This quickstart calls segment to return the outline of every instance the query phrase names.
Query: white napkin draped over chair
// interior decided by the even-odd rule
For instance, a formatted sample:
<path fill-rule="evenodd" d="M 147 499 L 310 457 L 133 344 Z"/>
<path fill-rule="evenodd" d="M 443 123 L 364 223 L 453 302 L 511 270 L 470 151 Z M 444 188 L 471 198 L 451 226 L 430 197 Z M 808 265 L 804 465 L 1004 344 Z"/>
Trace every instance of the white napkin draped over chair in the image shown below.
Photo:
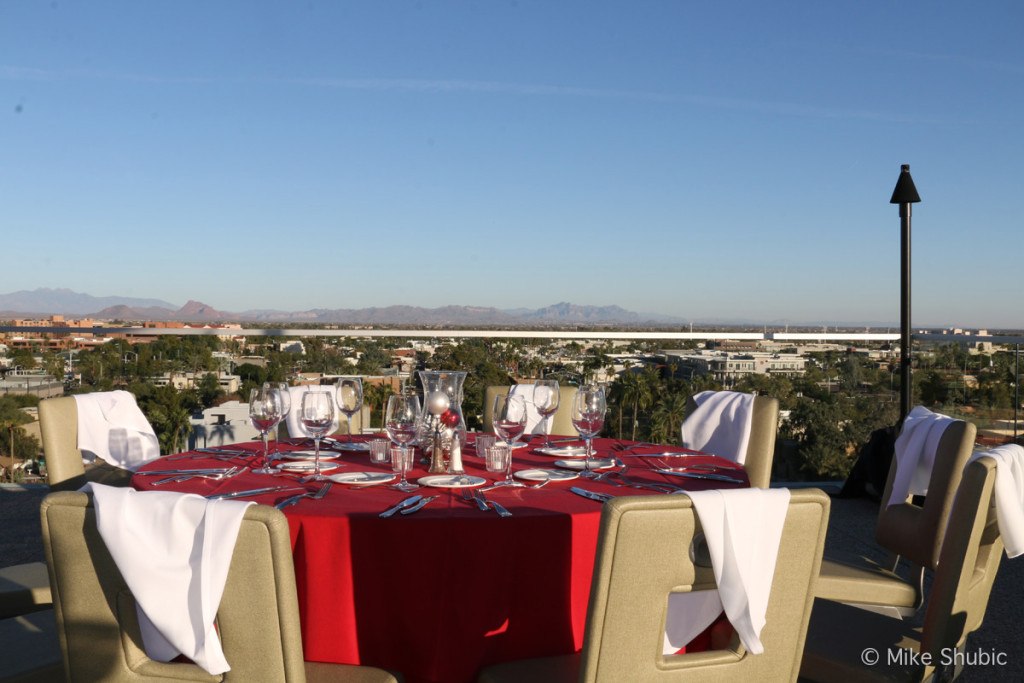
<path fill-rule="evenodd" d="M 750 394 L 727 391 L 705 391 L 694 395 L 693 399 L 697 407 L 684 421 L 681 427 L 682 443 L 684 447 L 713 454 L 741 464 L 745 462 L 747 448 L 752 427 L 754 396 Z"/>
<path fill-rule="evenodd" d="M 759 637 L 765 624 L 779 546 L 790 499 L 790 491 L 786 489 L 752 489 L 726 489 L 688 492 L 699 520 L 711 557 L 717 590 L 670 594 L 663 650 L 663 654 L 673 654 L 706 629 L 724 611 L 743 644 L 752 655 L 765 651 Z"/>
<path fill-rule="evenodd" d="M 550 421 L 546 424 L 543 416 L 537 411 L 536 400 L 541 392 L 552 392 L 550 388 L 546 386 L 537 387 L 532 384 L 519 384 L 511 386 L 509 396 L 520 396 L 524 399 L 526 406 L 527 420 L 524 434 L 548 434 L 550 429 Z M 546 394 L 542 397 L 547 398 Z"/>
<path fill-rule="evenodd" d="M 952 418 L 932 411 L 922 406 L 917 406 L 910 411 L 904 420 L 900 433 L 895 442 L 894 455 L 896 469 L 890 497 L 887 502 L 889 506 L 905 502 L 909 495 L 926 495 L 939 442 L 947 427 L 956 421 Z"/>
<path fill-rule="evenodd" d="M 138 406 L 134 397 L 130 392 L 116 391 L 75 395 L 78 422 L 77 437 L 78 448 L 83 452 L 83 462 L 91 464 L 97 457 L 114 466 L 133 471 L 160 456 L 159 442 L 152 427 Z"/>
<path fill-rule="evenodd" d="M 255 503 L 226 500 L 207 500 L 199 495 L 168 492 L 141 492 L 91 483 L 84 489 L 93 493 L 98 531 L 136 601 L 145 650 L 151 659 L 167 662 L 182 654 L 210 673 L 216 675 L 229 670 L 214 623 L 225 585 L 229 567 L 245 509 Z"/>
<path fill-rule="evenodd" d="M 993 491 L 999 532 L 1004 544 L 1007 556 L 1011 558 L 1024 554 L 1024 447 L 1016 444 L 1007 444 L 985 451 L 977 451 L 972 456 L 972 461 L 981 457 L 991 457 L 996 463 L 996 478 Z"/>
<path fill-rule="evenodd" d="M 335 416 L 328 434 L 336 433 L 340 427 L 341 412 L 338 403 L 336 387 L 329 385 L 302 385 L 289 387 L 290 407 L 286 420 L 288 431 L 290 437 L 310 436 L 301 423 L 302 398 L 308 391 L 322 391 L 330 394 L 334 403 Z"/>

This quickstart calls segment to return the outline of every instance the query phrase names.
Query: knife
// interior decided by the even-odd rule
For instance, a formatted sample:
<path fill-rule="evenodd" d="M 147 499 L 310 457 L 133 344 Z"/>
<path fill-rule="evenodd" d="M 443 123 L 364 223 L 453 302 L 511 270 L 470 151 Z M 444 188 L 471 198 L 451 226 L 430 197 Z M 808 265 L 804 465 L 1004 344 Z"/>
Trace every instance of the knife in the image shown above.
<path fill-rule="evenodd" d="M 400 511 L 400 515 L 408 515 L 416 512 L 439 496 L 436 495 L 423 498 L 414 504 L 406 507 Z"/>
<path fill-rule="evenodd" d="M 219 474 L 227 472 L 232 467 L 223 467 L 221 468 L 200 468 L 152 471 L 145 471 L 135 472 L 136 475 L 174 475 L 197 474 Z"/>
<path fill-rule="evenodd" d="M 424 497 L 420 495 L 416 495 L 411 497 L 410 497 L 403 500 L 396 505 L 379 514 L 379 517 L 383 518 L 387 518 L 393 515 L 400 510 L 408 507 L 414 505 Z"/>
<path fill-rule="evenodd" d="M 574 486 L 568 490 L 578 495 L 589 499 L 601 502 L 606 502 L 614 497 L 612 495 L 594 492 Z"/>
<path fill-rule="evenodd" d="M 662 474 L 687 478 L 696 479 L 713 480 L 741 484 L 746 483 L 741 479 L 736 478 L 721 474 L 711 473 L 686 472 L 667 469 L 660 469 L 656 471 Z"/>
<path fill-rule="evenodd" d="M 205 497 L 209 500 L 230 499 L 240 497 L 245 497 L 269 493 L 290 492 L 305 491 L 305 487 L 277 486 L 272 487 L 267 487 L 224 493 L 212 494 Z"/>

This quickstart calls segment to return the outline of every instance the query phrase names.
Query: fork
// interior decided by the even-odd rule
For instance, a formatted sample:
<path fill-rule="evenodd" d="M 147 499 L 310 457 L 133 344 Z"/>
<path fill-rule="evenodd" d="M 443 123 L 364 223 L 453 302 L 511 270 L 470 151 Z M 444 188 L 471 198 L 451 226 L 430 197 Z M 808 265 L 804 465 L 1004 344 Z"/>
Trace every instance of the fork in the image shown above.
<path fill-rule="evenodd" d="M 315 500 L 321 499 L 328 493 L 334 482 L 328 481 L 323 484 L 320 489 L 314 492 L 308 492 L 292 496 L 276 504 L 275 507 L 280 510 L 298 503 L 302 498 L 309 498 Z"/>
<path fill-rule="evenodd" d="M 246 469 L 242 466 L 234 466 L 220 473 L 202 474 L 204 473 L 187 474 L 172 476 L 154 481 L 152 482 L 152 486 L 159 486 L 168 483 L 173 483 L 185 481 L 194 478 L 203 478 L 217 481 L 230 478 L 239 474 Z"/>

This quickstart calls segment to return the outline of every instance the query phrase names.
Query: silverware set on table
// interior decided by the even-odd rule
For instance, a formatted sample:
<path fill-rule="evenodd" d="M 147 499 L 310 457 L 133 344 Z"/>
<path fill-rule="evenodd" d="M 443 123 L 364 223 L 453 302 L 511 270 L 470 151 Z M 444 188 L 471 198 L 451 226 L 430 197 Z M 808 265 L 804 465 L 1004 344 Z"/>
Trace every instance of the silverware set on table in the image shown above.
<path fill-rule="evenodd" d="M 615 444 L 610 455 L 616 469 L 594 473 L 590 481 L 602 481 L 616 487 L 645 489 L 667 494 L 683 493 L 686 489 L 664 482 L 647 482 L 626 475 L 630 468 L 619 456 L 662 458 L 692 457 L 692 453 L 685 453 L 675 450 L 653 453 L 632 453 L 636 449 L 656 447 L 660 444 L 636 443 L 632 444 Z M 207 495 L 207 499 L 229 499 L 272 494 L 293 494 L 275 504 L 278 509 L 285 509 L 305 499 L 322 500 L 331 489 L 333 482 L 326 482 L 314 491 L 298 485 L 278 485 Z M 151 482 L 154 487 L 184 481 L 194 478 L 225 480 L 246 471 L 246 466 L 235 465 L 226 467 L 188 468 L 136 473 L 142 475 L 153 475 L 162 477 Z M 681 467 L 673 467 L 662 461 L 652 471 L 666 476 L 740 484 L 745 483 L 743 479 L 719 472 L 715 465 L 699 463 Z M 476 505 L 481 511 L 493 511 L 501 518 L 513 516 L 511 512 L 500 503 L 487 498 L 483 493 L 496 487 L 491 486 L 478 489 L 463 488 L 459 491 L 464 502 Z M 398 514 L 405 516 L 415 514 L 440 496 L 412 495 L 380 513 L 382 519 Z M 204 448 L 187 455 L 171 456 L 167 459 L 211 458 L 228 460 L 255 454 L 248 450 L 220 448 Z M 575 485 L 568 489 L 571 493 L 602 503 L 615 497 L 613 494 L 591 491 Z M 542 488 L 553 480 L 546 479 L 538 483 L 524 488 Z M 579 439 L 561 439 L 551 443 L 571 442 Z M 295 484 L 305 483 L 302 477 Z M 371 488 L 365 485 L 351 488 Z"/>

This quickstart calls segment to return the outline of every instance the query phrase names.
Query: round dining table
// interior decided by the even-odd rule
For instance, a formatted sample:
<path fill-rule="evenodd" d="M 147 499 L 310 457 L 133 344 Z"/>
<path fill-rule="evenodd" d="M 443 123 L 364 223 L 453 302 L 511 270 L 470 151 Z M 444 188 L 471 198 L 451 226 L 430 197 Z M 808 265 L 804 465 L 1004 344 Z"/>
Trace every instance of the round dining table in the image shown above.
<path fill-rule="evenodd" d="M 667 491 L 749 486 L 743 467 L 726 459 L 680 448 L 607 439 L 594 440 L 595 456 L 611 463 L 606 476 L 547 482 L 524 481 L 527 487 L 494 488 L 482 494 L 511 512 L 508 517 L 480 507 L 469 493 L 503 479 L 503 474 L 486 471 L 475 450 L 472 432 L 462 457 L 467 476 L 486 480 L 475 487 L 459 486 L 466 480 L 443 481 L 452 487 L 422 487 L 409 494 L 390 487 L 391 482 L 371 486 L 336 482 L 321 499 L 305 498 L 283 510 L 290 524 L 305 656 L 308 661 L 371 665 L 401 672 L 409 683 L 473 681 L 481 668 L 494 663 L 575 652 L 581 650 L 603 502 L 570 491 L 571 487 L 605 495 L 668 495 Z M 297 473 L 258 474 L 251 471 L 262 445 L 256 441 L 163 457 L 144 466 L 131 480 L 137 490 L 174 490 L 207 496 L 277 486 L 317 491 L 316 482 L 299 483 Z M 529 469 L 562 469 L 580 460 L 577 441 L 553 438 L 560 450 L 542 451 L 537 442 L 513 451 L 513 473 Z M 355 472 L 390 473 L 390 466 L 372 464 L 362 436 L 350 441 L 331 441 L 324 462 L 338 466 L 325 474 L 336 475 Z M 229 467 L 239 465 L 242 473 L 221 480 L 198 477 L 158 485 L 161 471 Z M 417 512 L 381 518 L 380 513 L 413 495 L 437 496 Z M 236 498 L 273 506 L 294 493 L 294 489 Z M 310 442 L 271 443 L 283 464 L 291 451 L 310 451 Z M 418 459 L 408 479 L 414 483 L 427 475 L 425 460 Z"/>

